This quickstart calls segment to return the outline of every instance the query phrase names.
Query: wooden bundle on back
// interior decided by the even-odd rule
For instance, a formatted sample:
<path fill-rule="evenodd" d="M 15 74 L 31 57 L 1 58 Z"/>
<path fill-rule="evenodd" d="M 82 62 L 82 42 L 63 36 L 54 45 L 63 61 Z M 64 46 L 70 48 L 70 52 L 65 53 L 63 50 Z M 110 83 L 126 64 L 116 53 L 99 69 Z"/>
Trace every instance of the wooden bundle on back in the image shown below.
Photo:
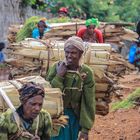
<path fill-rule="evenodd" d="M 115 75 L 116 73 L 120 72 L 125 71 L 124 62 L 123 63 L 120 59 L 118 62 L 118 57 L 115 59 L 111 57 L 111 51 L 112 49 L 110 44 L 92 43 L 85 43 L 85 53 L 83 58 L 83 62 L 88 65 L 92 68 L 95 74 L 96 88 L 96 101 L 98 102 L 96 110 L 97 113 L 102 114 L 107 114 L 108 112 L 109 106 L 108 104 L 111 100 L 111 93 L 116 91 L 116 89 L 114 88 L 117 83 L 117 81 Z M 43 60 L 43 68 L 44 68 L 48 67 L 48 53 L 49 55 L 50 57 L 49 66 L 50 66 L 57 61 L 61 61 L 64 60 L 65 55 L 64 52 L 64 42 L 60 41 L 55 43 L 54 47 L 50 48 L 49 49 L 49 54 L 48 52 L 48 49 L 44 47 L 44 50 L 41 46 L 39 50 L 39 46 L 34 48 L 29 46 L 21 49 L 21 48 L 14 51 L 16 53 L 31 59 L 32 58 L 38 58 L 39 60 Z M 107 73 L 109 72 L 113 73 L 114 76 L 112 77 L 113 76 Z M 22 61 L 25 61 L 25 57 L 24 60 Z"/>
<path fill-rule="evenodd" d="M 44 87 L 45 91 L 45 97 L 43 105 L 44 110 L 45 109 L 51 114 L 52 118 L 55 117 L 59 116 L 59 115 L 63 114 L 63 106 L 62 93 L 59 88 L 51 88 L 50 84 L 43 78 L 39 76 L 31 76 L 23 78 L 22 78 L 15 80 L 11 80 L 3 82 L 0 82 L 0 88 L 1 88 L 5 91 L 7 95 L 10 99 L 14 106 L 17 107 L 20 105 L 19 96 L 18 88 L 19 90 L 22 87 L 23 83 L 32 82 L 36 82 L 34 83 L 40 84 Z M 0 95 L 0 112 L 1 112 L 5 111 L 8 107 L 6 103 Z"/>

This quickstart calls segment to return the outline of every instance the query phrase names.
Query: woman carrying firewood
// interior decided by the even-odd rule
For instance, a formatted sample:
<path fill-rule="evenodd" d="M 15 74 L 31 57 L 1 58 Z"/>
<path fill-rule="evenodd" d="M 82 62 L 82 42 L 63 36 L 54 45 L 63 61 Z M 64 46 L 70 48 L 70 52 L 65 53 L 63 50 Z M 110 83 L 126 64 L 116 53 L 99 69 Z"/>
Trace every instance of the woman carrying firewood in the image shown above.
<path fill-rule="evenodd" d="M 98 29 L 97 28 L 99 24 L 99 23 L 98 19 L 94 18 L 86 20 L 85 25 L 87 26 L 81 27 L 78 31 L 77 36 L 82 38 L 83 40 L 83 41 L 87 42 L 98 43 L 103 43 L 103 37 L 102 32 Z"/>
<path fill-rule="evenodd" d="M 37 25 L 37 29 L 36 27 L 32 32 L 32 37 L 36 39 L 42 39 L 45 33 L 51 30 L 51 29 L 48 23 L 43 20 L 40 20 Z"/>
<path fill-rule="evenodd" d="M 39 85 L 38 85 L 34 83 L 31 82 L 24 84 L 22 88 L 19 91 L 20 97 L 19 97 L 21 104 L 15 111 L 11 109 L 9 109 L 4 113 L 0 116 L 0 140 L 50 140 L 50 138 L 52 127 L 52 123 L 50 115 L 47 111 L 43 110 L 40 109 L 42 109 L 43 101 L 45 94 L 44 88 Z"/>
<path fill-rule="evenodd" d="M 65 42 L 64 47 L 65 55 L 65 59 L 64 61 L 60 61 L 54 64 L 50 69 L 47 76 L 47 80 L 51 83 L 52 87 L 59 88 L 61 89 L 64 94 L 63 96 L 64 108 L 64 114 L 69 116 L 69 121 L 68 125 L 64 128 L 59 128 L 58 134 L 57 134 L 51 139 L 54 140 L 88 140 L 88 133 L 89 131 L 92 127 L 94 122 L 95 116 L 95 83 L 92 71 L 89 67 L 81 62 L 82 56 L 84 53 L 84 47 L 82 39 L 76 36 L 72 36 L 74 37 L 71 37 Z"/>

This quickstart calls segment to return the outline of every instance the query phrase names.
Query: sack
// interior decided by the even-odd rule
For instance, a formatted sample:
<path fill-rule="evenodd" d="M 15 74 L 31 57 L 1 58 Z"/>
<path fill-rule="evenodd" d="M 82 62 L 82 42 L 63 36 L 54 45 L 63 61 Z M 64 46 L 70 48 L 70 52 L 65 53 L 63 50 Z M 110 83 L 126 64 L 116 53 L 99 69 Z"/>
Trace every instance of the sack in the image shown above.
<path fill-rule="evenodd" d="M 51 88 L 50 84 L 46 80 L 39 76 L 30 76 L 28 77 L 22 78 L 15 80 L 11 80 L 3 82 L 0 82 L 0 88 L 2 88 L 10 99 L 14 106 L 17 107 L 20 105 L 18 89 L 20 89 L 22 87 L 23 83 L 30 82 L 32 81 L 33 82 L 41 84 L 44 87 L 45 91 L 45 99 L 43 104 L 43 108 L 47 110 L 50 114 L 52 118 L 60 116 L 62 113 L 63 115 L 63 106 L 62 93 L 60 89 L 58 88 Z M 0 112 L 4 112 L 8 107 L 6 103 L 0 95 Z"/>

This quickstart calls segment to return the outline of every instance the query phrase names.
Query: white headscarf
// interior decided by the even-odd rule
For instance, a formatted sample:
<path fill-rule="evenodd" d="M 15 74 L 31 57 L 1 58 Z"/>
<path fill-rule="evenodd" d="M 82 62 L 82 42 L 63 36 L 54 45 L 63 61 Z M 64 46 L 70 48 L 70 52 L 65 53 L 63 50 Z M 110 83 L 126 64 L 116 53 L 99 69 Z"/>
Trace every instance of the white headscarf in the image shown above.
<path fill-rule="evenodd" d="M 84 52 L 85 49 L 83 40 L 79 37 L 75 36 L 70 37 L 67 41 L 66 41 L 64 45 L 64 49 L 68 47 L 68 46 L 72 46 L 71 45 L 75 47 L 82 52 Z"/>

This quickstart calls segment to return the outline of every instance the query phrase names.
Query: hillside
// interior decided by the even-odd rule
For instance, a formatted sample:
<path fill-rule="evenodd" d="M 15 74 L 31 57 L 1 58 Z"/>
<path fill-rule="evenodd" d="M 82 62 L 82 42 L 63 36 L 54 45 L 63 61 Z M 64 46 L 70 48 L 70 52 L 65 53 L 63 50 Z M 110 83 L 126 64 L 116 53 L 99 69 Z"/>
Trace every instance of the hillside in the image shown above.
<path fill-rule="evenodd" d="M 139 140 L 140 138 L 140 108 L 138 105 L 137 107 L 129 109 L 120 109 L 116 111 L 112 112 L 105 116 L 102 116 L 96 115 L 96 119 L 95 124 L 89 136 L 90 138 L 90 140 L 125 140 Z M 127 75 L 120 79 L 120 85 L 121 83 L 124 87 L 122 91 L 121 89 L 122 99 L 123 101 L 129 94 L 130 93 L 140 86 L 140 75 L 136 74 L 129 74 L 131 75 Z M 114 100 L 116 100 L 115 97 Z"/>

